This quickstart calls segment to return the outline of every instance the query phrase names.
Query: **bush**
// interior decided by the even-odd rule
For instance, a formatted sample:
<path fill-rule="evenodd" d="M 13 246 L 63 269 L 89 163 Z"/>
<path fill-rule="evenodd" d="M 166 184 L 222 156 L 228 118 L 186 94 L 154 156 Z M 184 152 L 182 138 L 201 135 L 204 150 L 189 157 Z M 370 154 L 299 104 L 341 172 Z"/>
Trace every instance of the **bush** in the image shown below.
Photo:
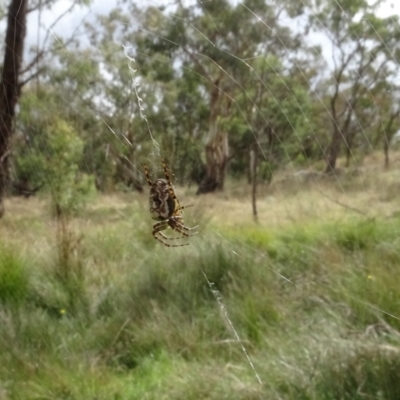
<path fill-rule="evenodd" d="M 64 120 L 54 116 L 45 121 L 37 121 L 37 125 L 31 128 L 32 132 L 26 144 L 17 148 L 18 155 L 15 160 L 16 179 L 25 180 L 33 184 L 45 184 L 45 188 L 50 191 L 52 202 L 52 210 L 54 214 L 66 216 L 73 214 L 82 209 L 89 196 L 95 193 L 95 186 L 93 177 L 81 172 L 79 167 L 84 155 L 84 142 L 79 136 L 77 131 Z"/>

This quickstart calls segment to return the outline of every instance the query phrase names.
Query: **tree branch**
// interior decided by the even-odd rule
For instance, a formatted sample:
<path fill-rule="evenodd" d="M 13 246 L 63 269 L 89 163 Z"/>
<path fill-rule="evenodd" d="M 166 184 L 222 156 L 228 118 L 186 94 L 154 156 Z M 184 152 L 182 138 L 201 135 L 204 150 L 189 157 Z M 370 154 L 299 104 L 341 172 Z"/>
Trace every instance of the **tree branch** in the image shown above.
<path fill-rule="evenodd" d="M 40 75 L 41 74 L 45 71 L 46 71 L 47 67 L 41 67 L 35 72 L 26 78 L 22 81 L 20 81 L 18 86 L 19 88 L 20 89 L 33 79 Z"/>
<path fill-rule="evenodd" d="M 43 2 L 40 2 L 36 5 L 30 8 L 28 8 L 27 13 L 29 13 L 33 12 L 54 2 L 54 0 L 46 0 L 42 3 Z"/>

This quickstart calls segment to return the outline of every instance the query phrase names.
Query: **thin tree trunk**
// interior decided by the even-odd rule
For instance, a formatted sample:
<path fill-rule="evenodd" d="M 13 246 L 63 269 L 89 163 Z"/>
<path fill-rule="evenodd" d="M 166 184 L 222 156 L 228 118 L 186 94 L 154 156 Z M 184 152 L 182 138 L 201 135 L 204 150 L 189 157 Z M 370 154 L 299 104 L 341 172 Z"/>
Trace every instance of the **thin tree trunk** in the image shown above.
<path fill-rule="evenodd" d="M 348 168 L 350 165 L 350 159 L 352 155 L 352 153 L 353 137 L 351 133 L 349 133 L 346 142 L 346 167 Z"/>
<path fill-rule="evenodd" d="M 385 160 L 384 164 L 386 170 L 387 169 L 389 168 L 389 141 L 387 137 L 385 137 L 384 142 L 384 154 Z"/>
<path fill-rule="evenodd" d="M 341 141 L 342 139 L 341 134 L 339 128 L 335 125 L 334 130 L 332 137 L 332 140 L 329 147 L 328 151 L 327 160 L 327 165 L 325 171 L 327 174 L 331 173 L 335 170 L 336 166 L 337 157 L 338 157 L 340 151 Z"/>
<path fill-rule="evenodd" d="M 253 215 L 254 221 L 258 223 L 257 201 L 257 171 L 258 149 L 258 141 L 256 141 L 253 146 L 253 147 L 250 152 L 251 175 L 252 179 L 252 205 Z"/>
<path fill-rule="evenodd" d="M 391 113 L 389 120 L 385 126 L 383 130 L 383 139 L 384 145 L 383 147 L 385 160 L 384 163 L 385 169 L 389 169 L 389 153 L 390 143 L 396 131 L 396 128 L 393 128 L 393 125 L 400 115 L 400 108 L 396 111 Z"/>
<path fill-rule="evenodd" d="M 247 176 L 247 183 L 250 184 L 252 183 L 252 167 L 251 150 L 251 146 L 246 153 L 246 157 L 248 157 L 247 162 L 246 174 Z"/>
<path fill-rule="evenodd" d="M 338 126 L 338 121 L 334 119 L 334 129 L 330 146 L 328 150 L 327 164 L 325 172 L 326 174 L 333 173 L 336 167 L 337 159 L 339 155 L 342 141 L 345 141 L 344 138 L 348 137 L 348 131 L 353 111 L 353 106 L 351 106 L 348 112 L 345 120 L 341 127 Z"/>
<path fill-rule="evenodd" d="M 13 131 L 13 119 L 15 112 L 15 108 L 20 94 L 19 83 L 19 75 L 21 67 L 23 52 L 23 47 L 26 30 L 26 16 L 28 0 L 11 0 L 8 12 L 7 30 L 5 41 L 5 51 L 0 89 L 0 217 L 4 212 L 4 208 L 3 201 L 8 181 L 8 162 L 10 150 L 9 147 L 9 141 Z"/>

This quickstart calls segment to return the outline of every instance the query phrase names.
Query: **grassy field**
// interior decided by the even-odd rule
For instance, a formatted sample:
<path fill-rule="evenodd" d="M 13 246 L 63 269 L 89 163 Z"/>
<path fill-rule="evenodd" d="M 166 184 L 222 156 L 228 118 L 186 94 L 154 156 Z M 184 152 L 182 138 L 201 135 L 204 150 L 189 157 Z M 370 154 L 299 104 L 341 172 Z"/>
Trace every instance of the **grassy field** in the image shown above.
<path fill-rule="evenodd" d="M 7 212 L 0 225 L 0 399 L 65 399 L 88 400 L 117 399 L 238 399 L 400 399 L 400 176 L 396 159 L 390 171 L 384 171 L 371 161 L 371 167 L 355 173 L 315 179 L 295 178 L 287 173 L 277 177 L 272 186 L 259 188 L 259 224 L 252 221 L 249 187 L 230 181 L 222 194 L 193 197 L 194 189 L 177 189 L 182 204 L 195 204 L 185 214 L 187 226 L 200 225 L 200 234 L 190 239 L 190 247 L 166 248 L 152 238 L 147 196 L 134 193 L 96 197 L 81 215 L 70 221 L 62 238 L 55 220 L 51 218 L 46 197 L 28 199 L 12 198 L 5 203 Z M 226 312 L 239 336 L 239 342 L 226 318 Z M 242 347 L 246 349 L 256 372 L 251 367 Z"/>

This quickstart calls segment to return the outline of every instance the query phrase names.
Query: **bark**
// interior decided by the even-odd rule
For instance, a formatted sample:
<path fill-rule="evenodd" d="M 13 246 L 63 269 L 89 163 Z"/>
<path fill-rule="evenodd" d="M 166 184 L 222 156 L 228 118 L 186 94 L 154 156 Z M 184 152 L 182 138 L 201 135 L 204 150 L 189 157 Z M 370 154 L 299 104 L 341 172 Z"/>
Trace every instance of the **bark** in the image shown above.
<path fill-rule="evenodd" d="M 15 109 L 20 93 L 18 80 L 21 69 L 22 58 L 23 54 L 23 47 L 26 30 L 26 16 L 28 0 L 11 0 L 8 12 L 7 28 L 5 42 L 5 51 L 0 89 L 0 213 L 3 214 L 4 209 L 3 204 L 3 200 L 8 181 L 8 175 L 9 143 L 13 130 L 13 118 L 15 113 Z"/>
<path fill-rule="evenodd" d="M 384 165 L 385 169 L 388 169 L 389 167 L 389 142 L 386 137 L 384 141 L 384 152 L 385 160 Z"/>
<path fill-rule="evenodd" d="M 251 172 L 252 182 L 252 203 L 253 217 L 256 223 L 257 221 L 258 223 L 257 201 L 257 171 L 258 149 L 258 142 L 257 140 L 254 144 L 253 148 L 250 153 Z"/>
<path fill-rule="evenodd" d="M 347 113 L 343 123 L 339 128 L 338 121 L 335 114 L 333 135 L 332 136 L 332 140 L 328 151 L 327 164 L 326 168 L 325 173 L 333 173 L 336 167 L 336 162 L 339 155 L 340 150 L 342 141 L 346 141 L 346 137 L 349 138 L 349 128 L 354 109 L 358 101 L 358 97 L 356 97 L 357 92 L 358 91 L 354 90 L 351 103 L 347 107 Z"/>
<path fill-rule="evenodd" d="M 326 168 L 325 173 L 329 173 L 333 172 L 336 166 L 336 161 L 339 154 L 342 136 L 338 123 L 337 101 L 339 97 L 339 89 L 342 77 L 344 72 L 352 57 L 352 55 L 346 58 L 346 61 L 343 57 L 341 67 L 337 71 L 335 75 L 335 90 L 333 95 L 330 101 L 330 107 L 331 117 L 333 128 L 332 139 L 328 149 L 327 156 L 327 164 Z"/>
<path fill-rule="evenodd" d="M 327 164 L 326 168 L 325 173 L 331 173 L 335 170 L 337 158 L 339 154 L 341 145 L 341 139 L 342 139 L 340 131 L 338 127 L 335 127 L 333 133 L 331 142 L 328 151 L 327 160 Z"/>
<path fill-rule="evenodd" d="M 206 175 L 200 184 L 196 194 L 203 194 L 223 189 L 226 169 L 229 155 L 228 136 L 226 132 L 220 129 L 218 122 L 218 117 L 221 113 L 221 109 L 220 105 L 221 101 L 221 95 L 219 87 L 219 79 L 216 79 L 213 90 L 211 94 L 210 107 L 209 132 L 206 144 Z"/>
<path fill-rule="evenodd" d="M 252 183 L 252 175 L 251 152 L 251 146 L 248 150 L 247 148 L 247 158 L 248 156 L 247 163 L 246 173 L 247 177 L 247 183 L 250 184 Z"/>
<path fill-rule="evenodd" d="M 197 194 L 202 194 L 218 190 L 222 190 L 224 186 L 225 175 L 228 157 L 228 138 L 226 132 L 219 132 L 206 144 L 206 175 L 200 184 Z"/>
<path fill-rule="evenodd" d="M 347 138 L 345 142 L 346 146 L 346 167 L 349 167 L 350 165 L 350 159 L 353 155 L 352 151 L 355 133 L 351 132 L 349 132 L 347 136 Z"/>
<path fill-rule="evenodd" d="M 389 155 L 390 143 L 396 130 L 393 127 L 394 122 L 397 120 L 400 115 L 400 108 L 396 111 L 391 113 L 390 117 L 383 129 L 383 141 L 384 147 L 383 145 L 384 155 L 384 165 L 385 169 L 389 169 L 389 161 L 390 163 Z"/>

